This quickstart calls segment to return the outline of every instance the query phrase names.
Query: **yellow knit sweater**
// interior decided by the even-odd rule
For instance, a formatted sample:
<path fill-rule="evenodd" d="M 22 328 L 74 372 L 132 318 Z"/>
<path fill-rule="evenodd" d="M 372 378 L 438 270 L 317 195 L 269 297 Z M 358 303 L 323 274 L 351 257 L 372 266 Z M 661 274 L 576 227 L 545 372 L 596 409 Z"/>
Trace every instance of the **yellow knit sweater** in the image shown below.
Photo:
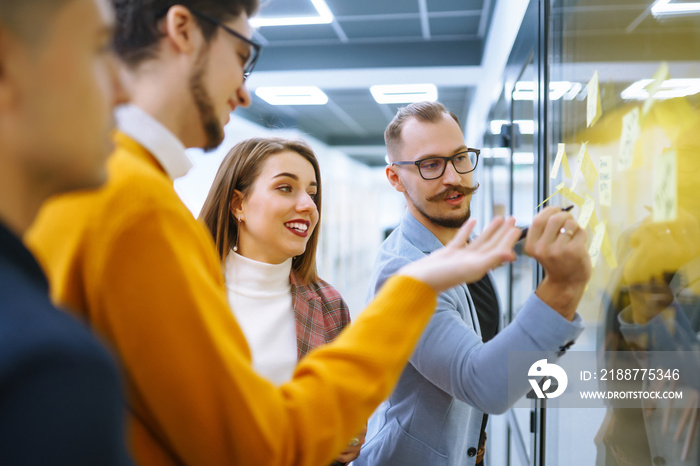
<path fill-rule="evenodd" d="M 137 462 L 143 465 L 327 465 L 360 429 L 376 406 L 390 393 L 434 309 L 437 297 L 429 286 L 407 277 L 394 277 L 356 322 L 332 343 L 313 352 L 298 364 L 293 380 L 277 388 L 252 371 L 249 351 L 243 334 L 228 307 L 220 264 L 209 234 L 180 201 L 168 176 L 149 152 L 125 134 L 116 133 L 116 150 L 109 160 L 109 184 L 97 191 L 62 196 L 47 202 L 26 239 L 48 274 L 54 300 L 75 310 L 119 355 L 127 388 L 131 450 Z"/>

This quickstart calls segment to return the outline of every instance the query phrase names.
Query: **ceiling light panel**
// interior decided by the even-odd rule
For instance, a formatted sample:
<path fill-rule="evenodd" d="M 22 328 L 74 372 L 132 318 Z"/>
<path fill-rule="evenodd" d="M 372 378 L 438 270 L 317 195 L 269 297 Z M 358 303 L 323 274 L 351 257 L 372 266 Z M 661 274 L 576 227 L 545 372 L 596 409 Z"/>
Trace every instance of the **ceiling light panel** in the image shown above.
<path fill-rule="evenodd" d="M 384 104 L 394 104 L 411 103 L 423 101 L 436 101 L 438 96 L 437 87 L 433 84 L 399 84 L 397 85 L 375 85 L 370 87 L 370 92 L 377 103 Z"/>
<path fill-rule="evenodd" d="M 328 101 L 328 97 L 322 90 L 315 86 L 298 86 L 294 87 L 258 87 L 255 91 L 255 95 L 271 105 L 325 105 Z"/>
<path fill-rule="evenodd" d="M 264 27 L 277 26 L 307 25 L 316 24 L 328 24 L 332 22 L 334 18 L 332 13 L 324 0 L 311 0 L 317 14 L 315 15 L 289 16 L 260 16 L 251 18 L 249 21 L 252 26 L 256 28 Z"/>

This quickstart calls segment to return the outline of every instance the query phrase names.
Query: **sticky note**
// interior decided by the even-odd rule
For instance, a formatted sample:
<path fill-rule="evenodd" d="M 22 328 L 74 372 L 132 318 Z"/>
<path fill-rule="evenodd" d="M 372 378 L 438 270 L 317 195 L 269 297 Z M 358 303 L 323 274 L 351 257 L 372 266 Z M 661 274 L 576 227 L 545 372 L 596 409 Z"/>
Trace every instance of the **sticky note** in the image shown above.
<path fill-rule="evenodd" d="M 592 262 L 592 266 L 595 267 L 596 265 L 605 234 L 606 231 L 604 223 L 599 223 L 595 228 L 593 238 L 591 244 L 589 248 L 589 253 Z"/>
<path fill-rule="evenodd" d="M 595 124 L 602 114 L 602 107 L 599 92 L 598 71 L 595 71 L 592 78 L 587 85 L 587 128 L 594 124 Z"/>
<path fill-rule="evenodd" d="M 565 155 L 565 144 L 559 142 L 557 152 L 553 166 L 551 171 L 550 178 L 555 179 L 558 175 L 558 173 L 562 159 Z"/>
<path fill-rule="evenodd" d="M 575 204 L 580 207 L 584 205 L 584 199 L 579 196 L 571 189 L 565 186 L 561 188 L 560 193 L 566 198 Z"/>
<path fill-rule="evenodd" d="M 585 229 L 587 226 L 594 212 L 595 208 L 595 200 L 586 193 L 584 196 L 585 201 L 580 213 L 579 217 L 577 222 L 581 228 Z"/>
<path fill-rule="evenodd" d="M 654 201 L 653 210 L 653 220 L 656 222 L 675 221 L 677 217 L 677 160 L 675 151 L 667 151 L 654 159 L 653 170 L 653 197 Z"/>
<path fill-rule="evenodd" d="M 577 159 L 577 166 L 571 189 L 575 190 L 578 178 L 576 176 L 580 172 L 583 176 L 590 191 L 594 190 L 595 182 L 598 177 L 598 173 L 592 160 L 587 150 L 587 143 L 583 143 L 579 151 Z"/>
<path fill-rule="evenodd" d="M 564 183 L 562 183 L 556 187 L 554 192 L 547 198 L 539 204 L 536 208 L 538 208 L 554 197 L 555 195 L 559 194 L 561 190 L 564 185 Z"/>
<path fill-rule="evenodd" d="M 620 140 L 620 145 L 618 163 L 618 169 L 621 171 L 626 170 L 632 166 L 633 161 L 634 149 L 641 132 L 639 121 L 640 115 L 639 108 L 636 107 L 622 117 L 622 130 Z"/>
<path fill-rule="evenodd" d="M 598 197 L 600 205 L 607 206 L 611 206 L 612 194 L 612 156 L 601 156 L 599 159 L 599 172 Z"/>
<path fill-rule="evenodd" d="M 565 143 L 559 143 L 557 152 L 550 177 L 554 179 L 557 177 L 560 166 L 560 164 L 563 168 L 565 177 L 571 179 L 572 177 L 565 150 Z"/>
<path fill-rule="evenodd" d="M 598 178 L 598 172 L 596 169 L 595 165 L 586 149 L 583 154 L 583 159 L 580 166 L 580 170 L 583 175 L 587 185 L 590 191 L 592 192 L 595 186 L 595 183 Z"/>
<path fill-rule="evenodd" d="M 669 79 L 669 68 L 667 62 L 662 62 L 652 78 L 652 82 L 646 87 L 649 96 L 645 102 L 642 109 L 642 115 L 646 115 L 650 109 L 653 104 L 654 100 L 654 94 L 656 94 L 665 80 Z"/>

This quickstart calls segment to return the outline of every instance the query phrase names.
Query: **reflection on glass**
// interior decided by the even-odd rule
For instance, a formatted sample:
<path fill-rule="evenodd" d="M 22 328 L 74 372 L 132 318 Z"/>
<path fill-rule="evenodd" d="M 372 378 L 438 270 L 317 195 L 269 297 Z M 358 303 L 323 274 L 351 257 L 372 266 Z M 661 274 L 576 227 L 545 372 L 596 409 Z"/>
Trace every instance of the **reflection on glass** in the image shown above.
<path fill-rule="evenodd" d="M 637 409 L 621 408 L 610 402 L 602 422 L 591 423 L 583 413 L 556 413 L 558 425 L 572 423 L 579 427 L 583 443 L 591 446 L 590 464 L 613 465 L 637 464 L 699 465 L 700 434 L 698 410 L 700 365 L 698 335 L 700 324 L 700 67 L 700 18 L 697 11 L 680 11 L 687 1 L 643 1 L 565 0 L 551 2 L 549 71 L 551 83 L 579 83 L 575 94 L 572 87 L 556 99 L 551 96 L 555 89 L 550 85 L 548 139 L 551 169 L 558 143 L 565 143 L 572 172 L 578 167 L 577 150 L 584 142 L 599 177 L 591 186 L 579 174 L 568 180 L 561 172 L 550 183 L 550 193 L 562 182 L 581 197 L 587 195 L 595 200 L 595 213 L 587 230 L 590 242 L 596 225 L 604 223 L 608 247 L 602 246 L 586 296 L 579 310 L 589 326 L 589 339 L 599 351 L 611 351 L 618 356 L 600 358 L 601 369 L 624 359 L 642 369 L 654 368 L 654 356 L 639 358 L 639 351 L 674 352 L 673 363 L 682 375 L 678 380 L 655 383 L 640 380 L 634 389 L 663 391 L 672 388 L 687 394 L 684 400 L 640 400 Z M 550 450 L 551 464 L 578 464 L 578 452 Z M 620 388 L 619 383 L 599 383 L 601 390 L 613 391 Z M 597 88 L 586 87 L 597 74 Z M 598 106 L 590 97 L 597 90 Z"/>

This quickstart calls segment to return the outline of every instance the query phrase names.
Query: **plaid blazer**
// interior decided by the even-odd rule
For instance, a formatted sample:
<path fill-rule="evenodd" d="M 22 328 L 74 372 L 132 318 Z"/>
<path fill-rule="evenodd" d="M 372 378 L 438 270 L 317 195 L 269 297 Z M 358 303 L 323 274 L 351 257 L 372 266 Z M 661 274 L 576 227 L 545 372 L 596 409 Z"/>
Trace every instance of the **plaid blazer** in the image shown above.
<path fill-rule="evenodd" d="M 336 338 L 342 329 L 350 323 L 350 318 L 348 306 L 335 288 L 320 279 L 316 282 L 308 284 L 302 284 L 296 271 L 292 270 L 290 274 L 292 304 L 295 314 L 297 341 L 297 357 L 299 361 L 314 348 L 329 342 Z"/>

